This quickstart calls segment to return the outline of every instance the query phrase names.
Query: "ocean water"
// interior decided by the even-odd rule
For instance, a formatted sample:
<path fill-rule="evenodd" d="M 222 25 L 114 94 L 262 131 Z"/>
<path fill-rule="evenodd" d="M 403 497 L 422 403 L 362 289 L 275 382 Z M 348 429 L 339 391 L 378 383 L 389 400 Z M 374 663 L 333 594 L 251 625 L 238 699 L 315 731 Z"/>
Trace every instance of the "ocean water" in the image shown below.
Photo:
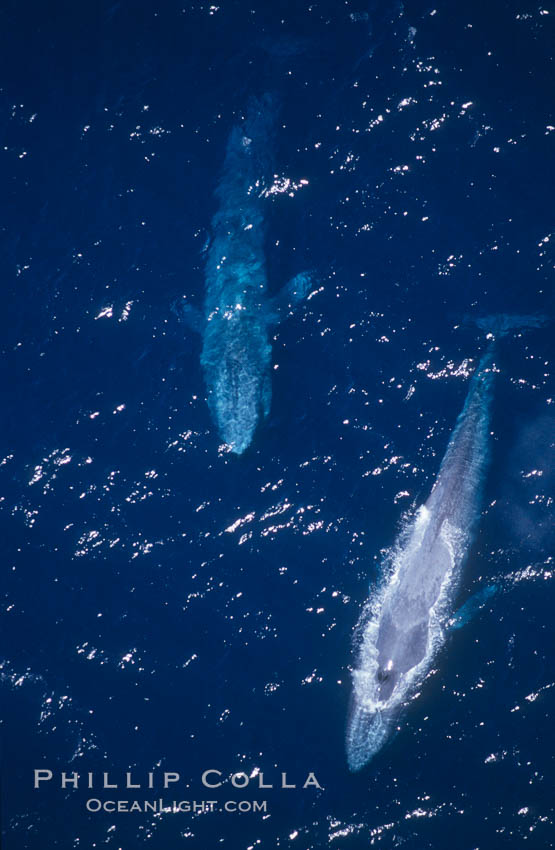
<path fill-rule="evenodd" d="M 460 605 L 488 583 L 502 587 L 468 624 L 454 632 L 393 739 L 360 774 L 348 773 L 344 746 L 354 626 L 380 575 L 380 563 L 404 522 L 427 497 L 486 339 L 471 318 L 499 312 L 553 315 L 553 11 L 537 3 L 447 3 L 123 2 L 2 5 L 1 157 L 3 286 L 1 353 L 4 395 L 0 473 L 4 577 L 2 589 L 2 823 L 6 850 L 61 848 L 345 848 L 488 850 L 555 846 L 553 732 L 555 701 L 553 594 L 553 441 L 552 326 L 506 337 L 500 344 L 492 423 L 490 468 L 480 528 L 461 583 Z M 278 104 L 274 189 L 268 198 L 266 259 L 271 293 L 302 269 L 312 268 L 315 294 L 274 331 L 272 411 L 241 458 L 224 451 L 206 404 L 198 338 L 178 320 L 171 306 L 182 295 L 202 306 L 205 258 L 227 139 L 252 97 L 267 94 Z M 74 771 L 121 778 L 129 771 L 144 784 L 140 792 L 94 790 L 98 799 L 267 800 L 268 812 L 92 813 L 85 809 L 91 790 L 60 789 L 60 773 Z M 204 790 L 199 776 L 209 768 L 301 783 L 313 771 L 323 789 L 233 789 Z M 147 772 L 179 771 L 179 791 L 145 790 Z M 53 770 L 53 781 L 33 790 L 35 768 Z"/>

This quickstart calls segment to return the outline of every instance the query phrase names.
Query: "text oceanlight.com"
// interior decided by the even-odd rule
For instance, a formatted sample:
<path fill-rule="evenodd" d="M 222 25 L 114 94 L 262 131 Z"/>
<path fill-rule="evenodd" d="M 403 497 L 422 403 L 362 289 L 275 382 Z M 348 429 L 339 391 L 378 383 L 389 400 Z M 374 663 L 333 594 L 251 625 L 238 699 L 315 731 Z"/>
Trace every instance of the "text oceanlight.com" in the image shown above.
<path fill-rule="evenodd" d="M 264 800 L 228 800 L 223 803 L 214 800 L 198 801 L 175 800 L 167 801 L 162 799 L 154 800 L 110 800 L 102 801 L 96 798 L 88 799 L 84 807 L 91 813 L 101 812 L 116 813 L 160 813 L 171 814 L 186 813 L 199 814 L 219 812 L 264 813 L 268 812 L 268 802 Z"/>

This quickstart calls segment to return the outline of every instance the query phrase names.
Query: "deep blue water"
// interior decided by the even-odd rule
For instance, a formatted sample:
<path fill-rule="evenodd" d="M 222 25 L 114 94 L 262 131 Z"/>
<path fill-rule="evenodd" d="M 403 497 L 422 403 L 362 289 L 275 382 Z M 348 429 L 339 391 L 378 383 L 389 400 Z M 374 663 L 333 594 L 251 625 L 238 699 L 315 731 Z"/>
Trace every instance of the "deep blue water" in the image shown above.
<path fill-rule="evenodd" d="M 465 568 L 460 603 L 483 584 L 500 578 L 503 589 L 468 625 L 454 633 L 392 742 L 360 774 L 348 774 L 344 748 L 353 627 L 405 514 L 427 498 L 485 340 L 467 317 L 501 312 L 553 314 L 553 15 L 542 5 L 523 2 L 419 3 L 122 2 L 1 5 L 2 216 L 3 296 L 1 359 L 4 391 L 0 477 L 3 536 L 2 649 L 4 739 L 2 817 L 6 850 L 97 847 L 368 848 L 481 850 L 554 846 L 554 736 L 555 692 L 552 560 L 553 423 L 552 326 L 502 340 L 493 410 L 492 459 L 479 534 Z M 319 292 L 275 332 L 272 411 L 242 458 L 223 452 L 206 403 L 198 339 L 178 321 L 170 306 L 182 294 L 202 305 L 205 249 L 229 132 L 251 98 L 269 91 L 280 106 L 274 169 L 292 188 L 268 199 L 267 269 L 272 292 L 302 268 L 312 268 Z M 59 771 L 181 771 L 180 799 L 211 799 L 199 783 L 202 770 L 286 772 L 295 782 L 314 771 L 325 790 L 215 792 L 217 799 L 268 799 L 270 817 L 252 814 L 163 815 L 86 813 L 87 790 L 32 789 L 32 771 L 39 766 Z"/>

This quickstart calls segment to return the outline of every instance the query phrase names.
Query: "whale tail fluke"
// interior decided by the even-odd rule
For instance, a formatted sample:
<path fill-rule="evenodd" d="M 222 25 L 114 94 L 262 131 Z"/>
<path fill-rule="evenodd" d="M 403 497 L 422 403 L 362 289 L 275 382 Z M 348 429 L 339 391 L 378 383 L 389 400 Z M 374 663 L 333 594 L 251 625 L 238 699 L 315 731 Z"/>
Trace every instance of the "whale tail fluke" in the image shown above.
<path fill-rule="evenodd" d="M 474 323 L 482 330 L 485 331 L 489 339 L 499 339 L 514 330 L 522 330 L 541 327 L 547 322 L 547 317 L 540 314 L 533 315 L 519 314 L 497 314 L 473 319 Z"/>

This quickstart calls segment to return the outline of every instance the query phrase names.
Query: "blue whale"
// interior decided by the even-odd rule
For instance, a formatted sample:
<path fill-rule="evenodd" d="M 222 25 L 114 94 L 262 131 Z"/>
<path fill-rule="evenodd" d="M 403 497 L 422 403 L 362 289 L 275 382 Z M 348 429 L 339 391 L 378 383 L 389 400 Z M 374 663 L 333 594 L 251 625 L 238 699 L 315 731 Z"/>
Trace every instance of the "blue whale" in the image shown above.
<path fill-rule="evenodd" d="M 480 322 L 492 330 L 491 341 L 471 381 L 465 404 L 450 439 L 430 496 L 395 543 L 380 587 L 365 605 L 355 632 L 356 660 L 346 738 L 347 761 L 351 771 L 358 771 L 380 750 L 397 725 L 402 711 L 419 690 L 445 640 L 449 628 L 459 621 L 453 614 L 453 604 L 465 559 L 472 541 L 481 509 L 483 483 L 488 462 L 491 400 L 494 375 L 494 341 L 514 327 L 538 326 L 542 321 L 531 317 L 498 317 Z M 463 610 L 461 621 L 469 618 Z M 489 589 L 483 593 L 492 596 L 493 590 Z"/>
<path fill-rule="evenodd" d="M 250 444 L 259 421 L 268 415 L 271 403 L 271 330 L 311 290 L 311 276 L 306 272 L 299 274 L 274 297 L 268 295 L 266 264 L 264 248 L 266 233 L 264 209 L 268 202 L 268 191 L 273 159 L 272 152 L 277 114 L 272 97 L 250 100 L 245 120 L 233 128 L 229 137 L 222 174 L 215 193 L 219 206 L 212 220 L 212 233 L 205 266 L 205 294 L 203 311 L 198 310 L 183 300 L 178 311 L 202 337 L 201 363 L 207 390 L 207 402 L 221 438 L 230 451 L 240 456 Z"/>

